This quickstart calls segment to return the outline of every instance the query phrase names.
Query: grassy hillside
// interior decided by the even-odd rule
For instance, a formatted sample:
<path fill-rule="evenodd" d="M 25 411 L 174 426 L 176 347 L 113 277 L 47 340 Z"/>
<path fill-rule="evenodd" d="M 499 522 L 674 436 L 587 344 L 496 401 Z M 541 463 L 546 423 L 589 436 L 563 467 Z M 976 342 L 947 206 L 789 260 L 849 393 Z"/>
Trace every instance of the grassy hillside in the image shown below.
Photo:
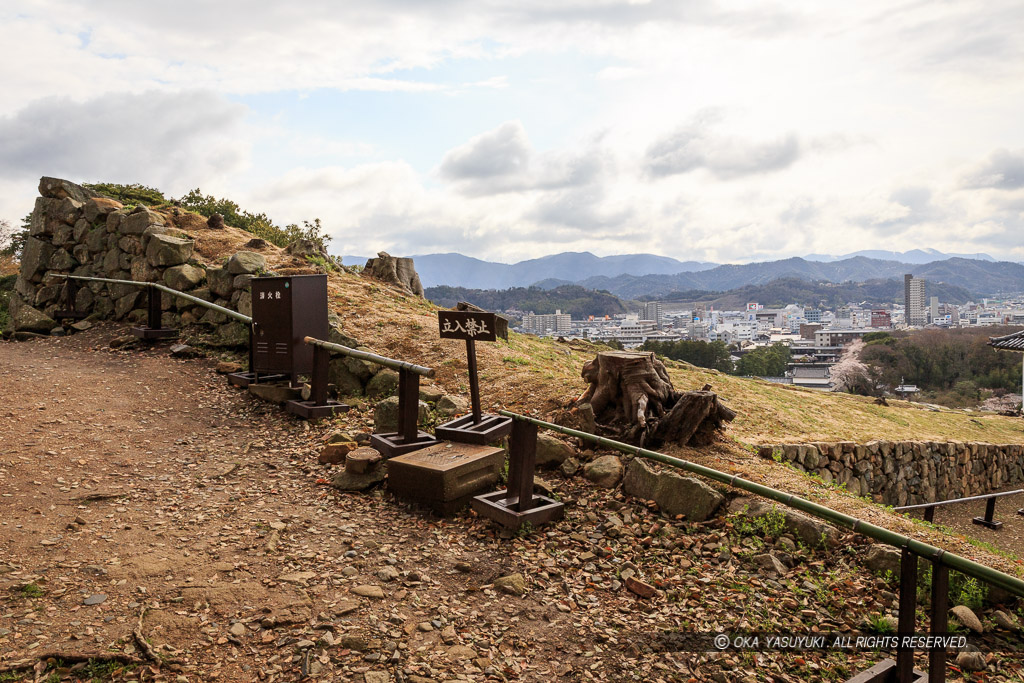
<path fill-rule="evenodd" d="M 676 389 L 691 390 L 708 383 L 739 413 L 728 433 L 737 440 L 748 444 L 842 440 L 974 440 L 995 443 L 1024 443 L 1024 420 L 974 412 L 946 410 L 940 412 L 912 403 L 890 400 L 890 407 L 876 406 L 870 398 L 826 393 L 731 376 L 677 362 L 666 362 Z M 468 393 L 464 343 L 437 338 L 437 305 L 361 275 L 346 271 L 329 274 L 330 305 L 339 316 L 345 333 L 378 353 L 436 368 L 435 383 L 449 391 Z M 577 341 L 569 343 L 512 333 L 507 341 L 477 344 L 484 409 L 491 410 L 501 407 L 547 415 L 566 407 L 587 388 L 580 375 L 583 364 L 605 347 Z M 242 248 L 251 236 L 241 230 L 209 230 L 203 221 L 184 215 L 176 219 L 195 237 L 202 258 L 213 263 Z M 270 246 L 262 251 L 276 272 L 313 272 L 284 267 L 288 261 L 277 247 Z"/>

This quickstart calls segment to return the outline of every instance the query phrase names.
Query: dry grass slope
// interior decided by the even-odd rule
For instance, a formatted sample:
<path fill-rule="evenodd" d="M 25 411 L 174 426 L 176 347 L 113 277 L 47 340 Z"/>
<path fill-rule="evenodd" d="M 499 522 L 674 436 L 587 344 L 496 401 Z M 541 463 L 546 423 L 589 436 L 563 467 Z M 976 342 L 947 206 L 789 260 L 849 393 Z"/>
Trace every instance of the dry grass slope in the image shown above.
<path fill-rule="evenodd" d="M 932 409 L 905 401 L 890 401 L 890 407 L 875 405 L 871 399 L 842 394 L 831 394 L 731 376 L 668 360 L 666 364 L 677 389 L 694 389 L 708 383 L 740 414 L 729 430 L 734 438 L 746 444 L 764 444 L 848 440 L 862 442 L 877 440 L 974 441 L 993 443 L 1024 443 L 1024 423 L 1018 419 L 977 412 Z M 379 282 L 348 272 L 329 274 L 331 305 L 342 319 L 345 332 L 374 351 L 437 368 L 436 383 L 451 391 L 468 390 L 463 343 L 437 338 L 436 305 Z M 508 341 L 478 345 L 485 404 L 547 414 L 577 398 L 586 387 L 579 374 L 583 364 L 604 347 L 511 334 Z M 192 213 L 169 218 L 196 239 L 198 253 L 211 265 L 242 249 L 252 235 L 239 229 L 209 230 L 204 219 Z M 272 268 L 281 273 L 315 272 L 313 267 L 302 268 L 280 248 L 270 245 L 260 250 Z"/>

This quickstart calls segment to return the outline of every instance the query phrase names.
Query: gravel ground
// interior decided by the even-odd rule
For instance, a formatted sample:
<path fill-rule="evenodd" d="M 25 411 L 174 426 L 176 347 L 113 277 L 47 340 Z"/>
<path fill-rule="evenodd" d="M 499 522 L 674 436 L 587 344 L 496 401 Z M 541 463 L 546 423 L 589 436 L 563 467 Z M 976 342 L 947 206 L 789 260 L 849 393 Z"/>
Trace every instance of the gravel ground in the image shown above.
<path fill-rule="evenodd" d="M 730 516 L 699 524 L 668 518 L 651 505 L 553 473 L 548 483 L 567 506 L 564 522 L 512 536 L 467 511 L 443 520 L 396 502 L 385 490 L 349 495 L 328 487 L 330 469 L 316 463 L 320 446 L 335 430 L 370 431 L 372 413 L 358 408 L 332 423 L 306 424 L 225 384 L 212 359 L 172 360 L 164 347 L 111 350 L 107 342 L 123 328 L 102 325 L 76 336 L 0 346 L 0 680 L 63 680 L 90 675 L 100 680 L 233 681 L 358 680 L 368 681 L 522 680 L 763 681 L 843 680 L 883 658 L 872 652 L 681 652 L 668 641 L 672 634 L 750 629 L 854 631 L 894 613 L 894 586 L 860 567 L 866 540 L 849 534 L 830 552 L 810 552 L 778 529 Z M 738 456 L 730 445 L 705 457 L 758 478 L 796 476 Z M 1019 662 L 990 655 L 985 680 L 1019 680 Z M 763 559 L 769 551 L 782 563 L 771 568 Z"/>

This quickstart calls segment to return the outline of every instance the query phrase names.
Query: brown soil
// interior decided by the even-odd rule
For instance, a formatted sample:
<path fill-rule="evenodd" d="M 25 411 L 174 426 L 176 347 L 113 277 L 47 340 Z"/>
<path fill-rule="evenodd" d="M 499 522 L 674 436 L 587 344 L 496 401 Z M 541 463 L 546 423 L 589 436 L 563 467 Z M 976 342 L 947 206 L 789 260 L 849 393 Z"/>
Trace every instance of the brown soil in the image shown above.
<path fill-rule="evenodd" d="M 644 504 L 572 479 L 551 478 L 568 507 L 565 521 L 525 537 L 509 538 L 467 511 L 445 521 L 410 509 L 385 493 L 341 494 L 323 485 L 331 470 L 315 463 L 320 443 L 335 429 L 368 430 L 371 413 L 356 409 L 333 423 L 305 424 L 230 387 L 212 371 L 214 359 L 174 360 L 160 347 L 113 351 L 106 344 L 123 329 L 102 325 L 73 337 L 0 345 L 0 671 L 47 654 L 71 658 L 99 653 L 145 658 L 132 634 L 138 625 L 164 664 L 150 663 L 106 674 L 116 680 L 299 681 L 312 667 L 322 680 L 360 680 L 364 672 L 386 672 L 392 680 L 676 680 L 797 681 L 821 669 L 862 670 L 878 658 L 872 655 L 766 654 L 755 659 L 649 651 L 651 635 L 673 629 L 741 628 L 763 623 L 797 631 L 820 623 L 858 629 L 868 614 L 893 610 L 891 593 L 880 591 L 847 551 L 865 543 L 852 535 L 829 557 L 798 559 L 790 589 L 762 580 L 742 556 L 727 520 L 689 527 L 684 536 L 665 535 L 673 525 Z M 948 539 L 749 454 L 725 442 L 707 452 L 681 448 L 676 454 L 800 493 L 940 544 Z M 611 583 L 625 562 L 662 592 L 646 601 Z M 526 578 L 527 595 L 518 598 L 493 589 L 494 578 L 518 572 Z M 1012 570 L 1011 562 L 956 541 L 951 549 Z M 829 600 L 801 597 L 798 582 L 820 582 Z M 613 538 L 598 532 L 615 515 L 629 532 Z M 383 599 L 359 597 L 351 589 L 365 585 L 381 586 Z M 778 601 L 781 593 L 794 596 L 799 611 Z M 107 598 L 96 606 L 83 603 L 97 594 Z M 390 566 L 397 571 L 392 579 L 377 575 Z M 837 571 L 825 577 L 820 560 Z"/>

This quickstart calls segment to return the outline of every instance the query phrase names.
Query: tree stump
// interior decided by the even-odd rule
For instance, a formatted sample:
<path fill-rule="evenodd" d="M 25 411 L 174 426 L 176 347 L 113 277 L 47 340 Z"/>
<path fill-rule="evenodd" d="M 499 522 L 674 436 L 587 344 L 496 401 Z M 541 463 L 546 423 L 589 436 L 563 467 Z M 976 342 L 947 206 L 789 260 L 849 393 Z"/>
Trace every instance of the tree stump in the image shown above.
<path fill-rule="evenodd" d="M 585 364 L 581 374 L 591 384 L 576 404 L 591 404 L 598 432 L 642 446 L 658 447 L 667 442 L 700 446 L 709 444 L 724 423 L 735 418 L 735 412 L 723 405 L 708 386 L 703 391 L 680 392 L 675 390 L 664 366 L 653 353 L 641 352 L 612 351 L 599 353 L 595 359 Z"/>

